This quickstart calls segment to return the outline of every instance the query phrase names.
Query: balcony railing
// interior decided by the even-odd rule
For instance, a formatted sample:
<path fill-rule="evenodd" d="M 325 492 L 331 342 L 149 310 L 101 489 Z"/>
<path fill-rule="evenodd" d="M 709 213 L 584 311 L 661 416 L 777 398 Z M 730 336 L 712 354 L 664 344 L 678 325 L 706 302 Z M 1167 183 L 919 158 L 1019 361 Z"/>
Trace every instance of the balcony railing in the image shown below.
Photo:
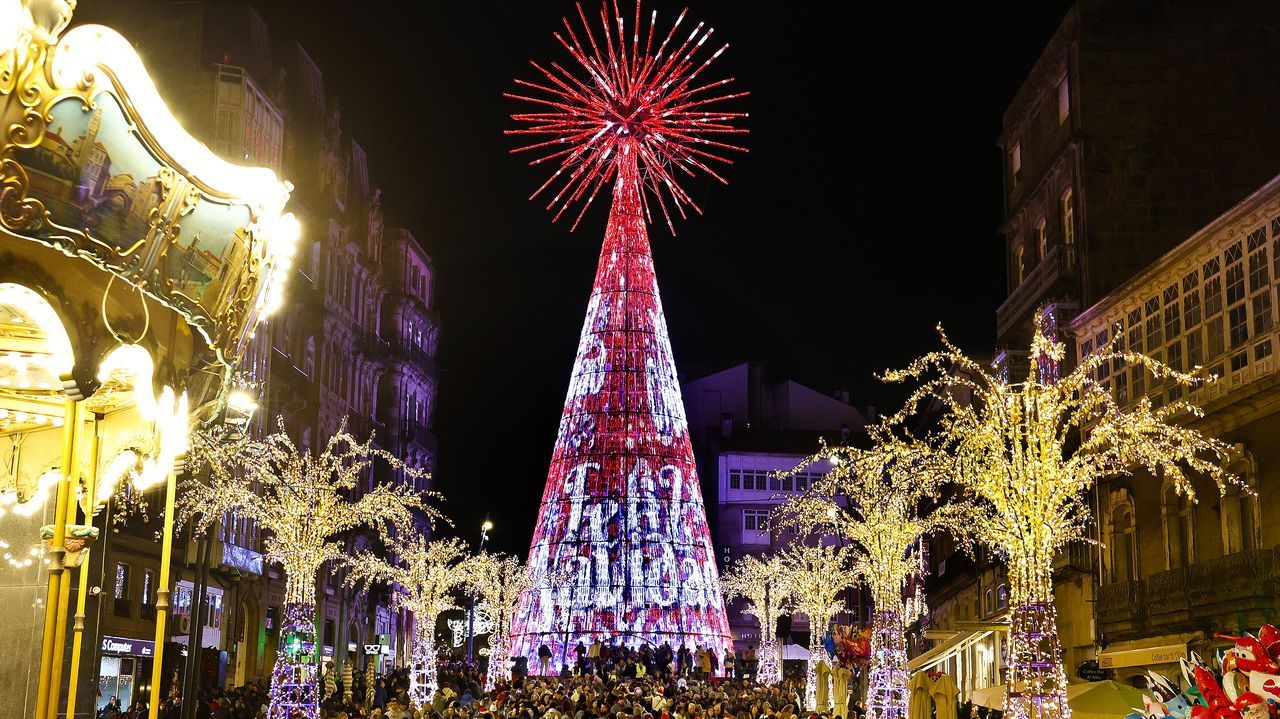
<path fill-rule="evenodd" d="M 1138 622 L 1145 618 L 1144 586 L 1138 581 L 1131 581 L 1103 585 L 1098 589 L 1097 608 L 1098 622 L 1103 625 L 1125 622 Z"/>
<path fill-rule="evenodd" d="M 413 420 L 406 420 L 401 422 L 401 435 L 405 441 L 411 441 L 416 443 L 430 451 L 434 451 L 436 446 L 436 439 L 434 434 L 423 424 Z"/>
<path fill-rule="evenodd" d="M 381 359 L 385 358 L 390 354 L 391 346 L 389 342 L 379 337 L 375 331 L 361 328 L 357 328 L 357 337 L 356 339 L 358 348 L 366 357 L 374 359 Z"/>
<path fill-rule="evenodd" d="M 1029 318 L 1036 305 L 1044 301 L 1047 293 L 1053 289 L 1061 274 L 1061 246 L 1054 246 L 1047 254 L 1023 279 L 997 311 L 997 337 L 1002 337 L 1019 322 Z"/>
<path fill-rule="evenodd" d="M 1151 575 L 1147 580 L 1147 601 L 1149 612 L 1154 621 L 1160 616 L 1185 612 L 1190 608 L 1187 581 L 1188 570 L 1184 568 L 1177 568 Z"/>
<path fill-rule="evenodd" d="M 1094 546 L 1079 542 L 1068 544 L 1055 558 L 1054 567 L 1056 571 L 1075 571 L 1085 573 L 1092 573 L 1094 565 Z"/>

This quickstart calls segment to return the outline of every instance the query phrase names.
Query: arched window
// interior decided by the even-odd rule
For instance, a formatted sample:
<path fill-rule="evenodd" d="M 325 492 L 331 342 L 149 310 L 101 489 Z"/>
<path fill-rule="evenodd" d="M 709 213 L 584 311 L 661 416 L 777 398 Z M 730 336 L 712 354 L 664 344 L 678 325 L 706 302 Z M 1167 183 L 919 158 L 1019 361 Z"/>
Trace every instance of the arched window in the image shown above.
<path fill-rule="evenodd" d="M 1238 474 L 1246 485 L 1253 492 L 1243 491 L 1239 486 L 1230 486 L 1221 499 L 1221 519 L 1224 553 L 1230 554 L 1258 549 L 1261 543 L 1259 534 L 1260 520 L 1260 510 L 1257 493 L 1257 481 L 1256 468 L 1252 454 L 1246 452 L 1244 457 L 1230 469 Z"/>
<path fill-rule="evenodd" d="M 1194 562 L 1194 505 L 1187 497 L 1177 492 L 1173 483 L 1166 483 L 1162 490 L 1162 515 L 1166 545 L 1166 565 L 1168 569 L 1185 568 Z"/>
<path fill-rule="evenodd" d="M 1035 228 L 1035 234 L 1037 245 L 1038 259 L 1042 260 L 1048 255 L 1048 245 L 1046 223 L 1045 217 L 1040 217 L 1037 222 Z"/>
<path fill-rule="evenodd" d="M 1113 507 L 1110 518 L 1110 540 L 1108 544 L 1110 550 L 1109 575 L 1111 583 L 1136 581 L 1136 548 L 1135 527 L 1132 502 L 1126 496 L 1125 500 Z"/>
<path fill-rule="evenodd" d="M 1076 230 L 1075 226 L 1073 192 L 1069 187 L 1062 195 L 1060 200 L 1063 244 L 1068 267 L 1073 267 L 1075 263 L 1075 252 Z"/>
<path fill-rule="evenodd" d="M 1002 584 L 997 587 L 996 593 L 997 609 L 1000 610 L 1007 608 L 1008 604 L 1008 590 L 1007 585 Z"/>
<path fill-rule="evenodd" d="M 1025 254 L 1023 242 L 1020 240 L 1015 242 L 1013 249 L 1012 266 L 1013 278 L 1015 287 L 1021 284 L 1024 278 L 1025 272 Z"/>

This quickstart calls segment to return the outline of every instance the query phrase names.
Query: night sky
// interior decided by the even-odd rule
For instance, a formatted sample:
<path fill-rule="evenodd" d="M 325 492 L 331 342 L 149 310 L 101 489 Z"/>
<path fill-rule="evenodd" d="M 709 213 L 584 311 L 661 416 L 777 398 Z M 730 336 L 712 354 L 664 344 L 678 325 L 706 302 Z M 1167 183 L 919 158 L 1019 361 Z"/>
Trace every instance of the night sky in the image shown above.
<path fill-rule="evenodd" d="M 934 348 L 939 321 L 966 350 L 989 354 L 994 340 L 995 310 L 1005 295 L 1004 263 L 997 229 L 1002 213 L 1000 155 L 996 147 L 1002 113 L 1070 5 L 1066 2 L 770 3 L 695 0 L 688 19 L 705 20 L 731 48 L 712 67 L 746 87 L 750 152 L 727 170 L 728 186 L 702 179 L 689 187 L 706 214 L 678 224 L 674 238 L 662 223 L 649 230 L 676 360 L 682 371 L 750 359 L 769 361 L 772 378 L 790 378 L 827 392 L 848 386 L 856 405 L 887 407 L 899 401 L 900 391 L 879 385 L 872 374 Z M 442 325 L 439 404 L 434 423 L 441 445 L 436 484 L 461 535 L 473 540 L 486 513 L 496 522 L 491 546 L 523 555 L 528 547 L 604 229 L 607 197 L 597 203 L 575 233 L 527 198 L 546 176 L 507 153 L 517 143 L 502 134 L 516 105 L 502 98 L 515 76 L 534 80 L 530 59 L 569 59 L 551 35 L 574 5 L 564 0 L 515 3 L 442 2 L 365 4 L 340 0 L 266 0 L 257 4 L 274 33 L 295 33 L 316 59 L 341 102 L 345 129 L 365 147 L 389 223 L 410 228 L 435 258 Z M 667 0 L 646 0 L 664 31 L 683 5 Z"/>

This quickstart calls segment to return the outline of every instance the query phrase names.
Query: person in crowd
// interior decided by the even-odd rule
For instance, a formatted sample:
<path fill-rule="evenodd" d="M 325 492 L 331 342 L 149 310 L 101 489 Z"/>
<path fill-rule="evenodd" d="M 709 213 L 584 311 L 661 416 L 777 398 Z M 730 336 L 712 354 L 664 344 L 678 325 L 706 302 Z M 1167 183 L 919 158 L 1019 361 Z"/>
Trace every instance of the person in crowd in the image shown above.
<path fill-rule="evenodd" d="M 544 676 L 549 673 L 550 662 L 552 655 L 552 649 L 545 643 L 538 648 L 539 674 Z"/>

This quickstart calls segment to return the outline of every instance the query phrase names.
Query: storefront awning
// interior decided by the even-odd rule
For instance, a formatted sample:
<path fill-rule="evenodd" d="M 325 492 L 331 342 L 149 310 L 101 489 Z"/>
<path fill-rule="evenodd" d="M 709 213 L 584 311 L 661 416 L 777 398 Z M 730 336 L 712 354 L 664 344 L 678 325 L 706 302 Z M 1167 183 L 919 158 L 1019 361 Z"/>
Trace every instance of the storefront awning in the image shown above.
<path fill-rule="evenodd" d="M 944 661 L 954 654 L 962 651 L 970 645 L 984 639 L 989 636 L 995 631 L 1007 631 L 1007 625 L 993 625 L 989 627 L 956 632 L 952 636 L 926 652 L 908 661 L 907 667 L 910 672 L 925 669 Z"/>
<path fill-rule="evenodd" d="M 1103 651 L 1098 656 L 1099 667 L 1106 669 L 1174 663 L 1188 656 L 1186 643 L 1151 647 L 1109 651 Z"/>

